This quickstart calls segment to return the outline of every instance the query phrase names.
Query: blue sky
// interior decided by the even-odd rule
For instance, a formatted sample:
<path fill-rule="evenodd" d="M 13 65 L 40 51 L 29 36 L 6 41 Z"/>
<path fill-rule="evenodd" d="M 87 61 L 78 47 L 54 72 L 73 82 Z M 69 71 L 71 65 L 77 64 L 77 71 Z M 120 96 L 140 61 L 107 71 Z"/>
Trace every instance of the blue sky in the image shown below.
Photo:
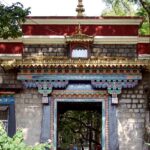
<path fill-rule="evenodd" d="M 76 11 L 75 11 L 77 4 L 78 0 L 41 0 L 43 1 L 39 0 L 0 0 L 5 4 L 10 4 L 14 3 L 18 1 L 22 3 L 25 7 L 31 7 L 31 15 L 34 16 L 76 16 Z M 103 9 L 104 11 L 105 5 L 102 1 L 103 0 L 83 0 L 83 2 L 85 10 L 85 15 L 88 16 L 100 16 L 100 15 Z"/>

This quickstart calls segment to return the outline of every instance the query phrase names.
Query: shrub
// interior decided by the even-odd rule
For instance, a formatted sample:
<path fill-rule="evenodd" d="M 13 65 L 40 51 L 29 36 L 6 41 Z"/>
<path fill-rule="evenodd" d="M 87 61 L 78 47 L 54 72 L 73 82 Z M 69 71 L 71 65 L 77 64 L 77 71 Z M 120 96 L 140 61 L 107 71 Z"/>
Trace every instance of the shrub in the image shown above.
<path fill-rule="evenodd" d="M 24 143 L 23 133 L 22 130 L 18 130 L 15 135 L 11 138 L 8 136 L 6 132 L 2 123 L 0 121 L 0 150 L 45 150 L 51 147 L 51 144 L 47 142 L 48 143 L 38 144 L 34 146 L 29 146 Z"/>

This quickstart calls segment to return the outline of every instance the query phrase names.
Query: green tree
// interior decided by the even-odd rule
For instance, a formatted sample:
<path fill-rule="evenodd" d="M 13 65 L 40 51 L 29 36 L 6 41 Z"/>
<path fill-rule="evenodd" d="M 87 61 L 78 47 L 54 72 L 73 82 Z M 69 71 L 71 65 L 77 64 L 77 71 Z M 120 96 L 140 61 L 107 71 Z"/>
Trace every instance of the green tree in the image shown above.
<path fill-rule="evenodd" d="M 22 4 L 18 2 L 13 4 L 10 6 L 6 6 L 0 2 L 0 38 L 2 38 L 6 39 L 10 37 L 12 38 L 16 38 L 21 36 L 22 35 L 21 24 L 21 23 L 25 22 L 25 20 L 26 16 L 30 14 L 30 8 L 24 8 Z"/>
<path fill-rule="evenodd" d="M 142 27 L 141 25 L 140 33 L 143 34 L 150 34 L 150 0 L 103 0 L 106 4 L 107 5 L 107 9 L 104 10 L 102 14 L 104 16 L 138 16 L 136 15 L 144 17 L 144 21 Z"/>
<path fill-rule="evenodd" d="M 138 15 L 144 17 L 145 20 L 144 21 L 140 31 L 141 34 L 149 34 L 150 36 L 150 0 L 130 0 L 133 1 L 138 7 L 138 9 L 136 15 Z"/>
<path fill-rule="evenodd" d="M 140 29 L 140 33 L 143 35 L 149 35 L 150 33 L 150 25 L 149 16 L 148 16 L 146 11 L 144 10 L 146 9 L 141 8 L 139 9 L 138 10 L 136 14 L 137 15 L 143 17 L 144 17 L 144 21 Z"/>
<path fill-rule="evenodd" d="M 67 149 L 68 145 L 72 143 L 72 144 L 76 144 L 80 147 L 83 148 L 83 146 L 88 146 L 90 150 L 91 150 L 93 146 L 96 150 L 96 146 L 100 144 L 101 138 L 101 132 L 102 124 L 101 117 L 101 113 L 97 111 L 70 111 L 72 110 L 68 111 L 64 112 L 66 113 L 60 114 L 59 120 L 58 133 L 58 138 L 59 142 L 58 142 L 63 149 Z"/>
<path fill-rule="evenodd" d="M 2 123 L 1 121 L 0 123 L 0 150 L 46 150 L 46 148 L 50 148 L 50 146 L 51 148 L 50 143 L 39 144 L 34 146 L 27 146 L 24 142 L 23 136 L 23 132 L 20 130 L 17 131 L 15 135 L 11 138 L 8 136 L 6 132 Z"/>
<path fill-rule="evenodd" d="M 131 2 L 127 0 L 104 0 L 104 1 L 106 4 L 107 8 L 103 11 L 102 15 L 105 16 L 130 16 L 135 14 L 134 6 L 133 2 Z"/>

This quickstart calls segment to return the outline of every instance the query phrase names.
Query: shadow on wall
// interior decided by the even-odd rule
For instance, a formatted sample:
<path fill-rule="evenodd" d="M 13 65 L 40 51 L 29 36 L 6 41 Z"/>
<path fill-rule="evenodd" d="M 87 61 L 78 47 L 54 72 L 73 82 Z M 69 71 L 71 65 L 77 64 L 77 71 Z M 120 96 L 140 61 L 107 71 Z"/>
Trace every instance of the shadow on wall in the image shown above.
<path fill-rule="evenodd" d="M 132 150 L 142 150 L 143 148 L 143 137 L 144 129 L 142 127 L 142 123 L 144 126 L 144 120 L 140 120 L 132 118 L 126 120 L 125 119 L 123 120 L 118 120 L 118 131 L 119 141 L 119 145 L 120 149 L 124 149 L 124 148 Z M 140 125 L 139 123 L 140 121 Z"/>

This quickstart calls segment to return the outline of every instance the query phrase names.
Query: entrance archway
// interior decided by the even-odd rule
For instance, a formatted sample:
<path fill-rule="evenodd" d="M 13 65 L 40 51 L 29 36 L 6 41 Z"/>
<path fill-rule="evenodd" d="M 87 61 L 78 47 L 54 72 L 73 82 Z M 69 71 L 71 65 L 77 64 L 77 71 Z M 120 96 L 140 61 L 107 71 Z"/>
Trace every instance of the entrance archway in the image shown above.
<path fill-rule="evenodd" d="M 105 104 L 103 99 L 55 99 L 54 110 L 55 110 L 54 115 L 54 149 L 56 150 L 60 148 L 64 150 L 68 148 L 70 144 L 75 146 L 79 148 L 77 149 L 82 149 L 84 146 L 84 150 L 88 149 L 89 150 L 95 150 L 96 146 L 100 145 L 101 146 L 103 150 L 105 149 Z M 66 142 L 67 138 L 70 140 Z M 64 136 L 68 135 L 68 137 L 67 137 Z M 80 131 L 80 133 L 76 133 Z"/>

